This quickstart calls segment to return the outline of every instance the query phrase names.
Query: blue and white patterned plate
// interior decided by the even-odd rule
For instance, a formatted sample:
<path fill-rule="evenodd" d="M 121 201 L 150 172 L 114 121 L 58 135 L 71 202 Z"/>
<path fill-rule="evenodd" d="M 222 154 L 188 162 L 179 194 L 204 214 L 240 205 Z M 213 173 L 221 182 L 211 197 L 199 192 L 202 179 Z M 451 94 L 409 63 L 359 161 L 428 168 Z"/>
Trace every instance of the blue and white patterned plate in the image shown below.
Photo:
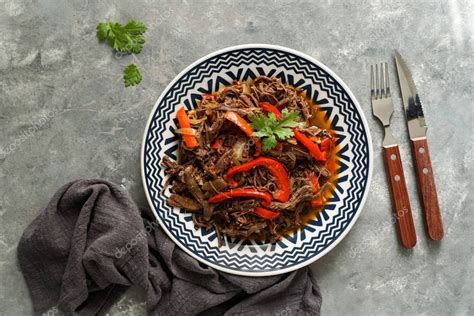
<path fill-rule="evenodd" d="M 366 120 L 358 103 L 348 87 L 328 68 L 316 60 L 302 53 L 287 48 L 271 45 L 251 44 L 231 47 L 218 51 L 198 60 L 183 71 L 168 85 L 156 103 L 149 118 L 143 140 L 141 162 L 143 183 L 149 203 L 163 229 L 179 247 L 198 260 L 212 267 L 233 274 L 252 276 L 264 276 L 280 274 L 300 268 L 313 262 L 327 253 L 344 238 L 356 221 L 361 211 L 367 195 L 372 171 L 372 154 L 371 138 Z M 318 216 L 301 229 L 273 244 L 224 237 L 224 245 L 218 248 L 214 230 L 195 229 L 190 214 L 167 205 L 165 200 L 170 194 L 169 187 L 164 189 L 166 178 L 160 162 L 165 155 L 175 159 L 178 145 L 178 138 L 174 132 L 176 128 L 175 111 L 182 104 L 189 110 L 196 107 L 201 94 L 213 92 L 235 80 L 247 80 L 261 75 L 278 78 L 282 81 L 303 89 L 320 107 L 331 121 L 336 132 L 339 149 L 339 174 L 334 195 Z"/>

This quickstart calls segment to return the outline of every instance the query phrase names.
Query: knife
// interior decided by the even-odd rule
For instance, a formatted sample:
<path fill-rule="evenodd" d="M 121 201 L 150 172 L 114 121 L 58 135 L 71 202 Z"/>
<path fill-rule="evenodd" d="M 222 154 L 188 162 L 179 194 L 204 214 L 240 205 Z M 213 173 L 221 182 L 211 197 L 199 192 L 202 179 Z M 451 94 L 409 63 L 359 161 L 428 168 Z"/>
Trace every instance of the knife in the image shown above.
<path fill-rule="evenodd" d="M 441 240 L 444 233 L 433 173 L 426 134 L 427 132 L 427 127 L 421 103 L 410 71 L 398 51 L 395 51 L 395 58 L 404 110 L 409 132 L 415 171 L 417 176 L 417 184 L 423 210 L 424 219 L 428 237 L 433 240 Z"/>

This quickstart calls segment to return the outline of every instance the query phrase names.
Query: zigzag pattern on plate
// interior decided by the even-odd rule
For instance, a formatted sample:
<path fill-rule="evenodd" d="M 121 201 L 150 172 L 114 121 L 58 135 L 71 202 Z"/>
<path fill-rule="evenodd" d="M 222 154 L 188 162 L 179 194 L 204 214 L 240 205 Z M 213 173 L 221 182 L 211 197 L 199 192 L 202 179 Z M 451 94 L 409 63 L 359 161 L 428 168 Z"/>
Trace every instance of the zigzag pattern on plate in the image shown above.
<path fill-rule="evenodd" d="M 368 144 L 361 118 L 353 102 L 338 82 L 318 66 L 298 56 L 282 51 L 270 49 L 243 49 L 224 53 L 202 62 L 183 75 L 167 92 L 159 104 L 148 129 L 146 139 L 144 160 L 146 185 L 154 207 L 165 229 L 185 248 L 206 262 L 229 269 L 253 272 L 273 271 L 302 263 L 320 253 L 335 241 L 346 228 L 358 210 L 365 189 L 368 172 Z M 165 200 L 169 191 L 161 192 L 164 182 L 164 174 L 158 163 L 165 154 L 175 159 L 177 137 L 173 133 L 174 124 L 172 119 L 178 105 L 184 103 L 188 109 L 195 106 L 200 94 L 213 91 L 235 79 L 248 79 L 259 75 L 274 76 L 306 90 L 307 95 L 313 98 L 333 121 L 333 126 L 338 132 L 338 143 L 341 147 L 340 156 L 340 173 L 334 197 L 318 217 L 301 230 L 272 245 L 225 238 L 225 247 L 216 248 L 215 232 L 205 230 L 195 231 L 190 223 L 191 218 L 188 214 L 176 211 L 166 205 Z M 294 80 L 295 76 L 299 76 L 299 80 Z M 350 126 L 344 130 L 343 126 Z"/>

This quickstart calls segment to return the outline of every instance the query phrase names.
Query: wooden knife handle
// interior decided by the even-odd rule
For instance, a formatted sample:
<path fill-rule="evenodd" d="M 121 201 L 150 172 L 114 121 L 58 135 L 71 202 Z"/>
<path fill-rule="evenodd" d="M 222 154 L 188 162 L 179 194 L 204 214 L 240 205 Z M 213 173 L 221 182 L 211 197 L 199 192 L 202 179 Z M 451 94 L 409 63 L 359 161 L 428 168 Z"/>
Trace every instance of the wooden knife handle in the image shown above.
<path fill-rule="evenodd" d="M 387 171 L 388 181 L 390 185 L 390 190 L 394 215 L 398 234 L 401 245 L 406 248 L 411 248 L 415 246 L 417 240 L 416 235 L 409 198 L 406 185 L 400 154 L 398 145 L 390 147 L 384 148 L 384 159 Z"/>
<path fill-rule="evenodd" d="M 426 229 L 428 237 L 433 240 L 441 240 L 444 234 L 442 222 L 433 173 L 427 140 L 425 137 L 421 139 L 411 140 L 412 152 L 417 178 L 418 189 L 422 205 Z"/>

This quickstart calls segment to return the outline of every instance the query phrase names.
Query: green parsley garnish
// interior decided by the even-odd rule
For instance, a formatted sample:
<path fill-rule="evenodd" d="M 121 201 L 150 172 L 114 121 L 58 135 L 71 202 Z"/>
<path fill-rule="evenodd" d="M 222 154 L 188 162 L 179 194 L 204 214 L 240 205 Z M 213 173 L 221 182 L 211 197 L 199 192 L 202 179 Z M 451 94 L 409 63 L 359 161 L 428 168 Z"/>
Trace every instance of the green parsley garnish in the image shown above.
<path fill-rule="evenodd" d="M 295 121 L 298 117 L 300 113 L 296 111 L 289 112 L 286 108 L 282 112 L 282 118 L 277 121 L 275 114 L 271 112 L 264 114 L 258 114 L 250 116 L 251 125 L 254 130 L 252 136 L 258 137 L 262 139 L 262 151 L 269 151 L 277 145 L 278 140 L 282 141 L 294 135 L 294 134 L 291 128 L 300 126 L 302 122 Z"/>
<path fill-rule="evenodd" d="M 140 53 L 143 47 L 145 40 L 142 34 L 147 30 L 143 23 L 133 20 L 129 20 L 126 25 L 122 26 L 120 23 L 112 22 L 105 22 L 97 24 L 97 37 L 101 40 L 106 40 L 110 46 L 114 48 L 116 51 L 130 53 Z"/>
<path fill-rule="evenodd" d="M 129 64 L 124 70 L 124 75 L 123 75 L 125 86 L 127 87 L 131 85 L 135 85 L 141 82 L 142 78 L 141 74 L 140 74 L 139 70 L 135 64 Z"/>
<path fill-rule="evenodd" d="M 109 45 L 115 50 L 119 52 L 139 54 L 143 48 L 145 41 L 143 34 L 146 30 L 145 24 L 134 20 L 130 20 L 124 26 L 119 23 L 113 22 L 107 22 L 99 23 L 96 28 L 98 39 L 102 41 L 106 40 Z M 135 85 L 141 82 L 142 77 L 136 65 L 132 64 L 124 68 L 124 82 L 126 87 Z"/>

